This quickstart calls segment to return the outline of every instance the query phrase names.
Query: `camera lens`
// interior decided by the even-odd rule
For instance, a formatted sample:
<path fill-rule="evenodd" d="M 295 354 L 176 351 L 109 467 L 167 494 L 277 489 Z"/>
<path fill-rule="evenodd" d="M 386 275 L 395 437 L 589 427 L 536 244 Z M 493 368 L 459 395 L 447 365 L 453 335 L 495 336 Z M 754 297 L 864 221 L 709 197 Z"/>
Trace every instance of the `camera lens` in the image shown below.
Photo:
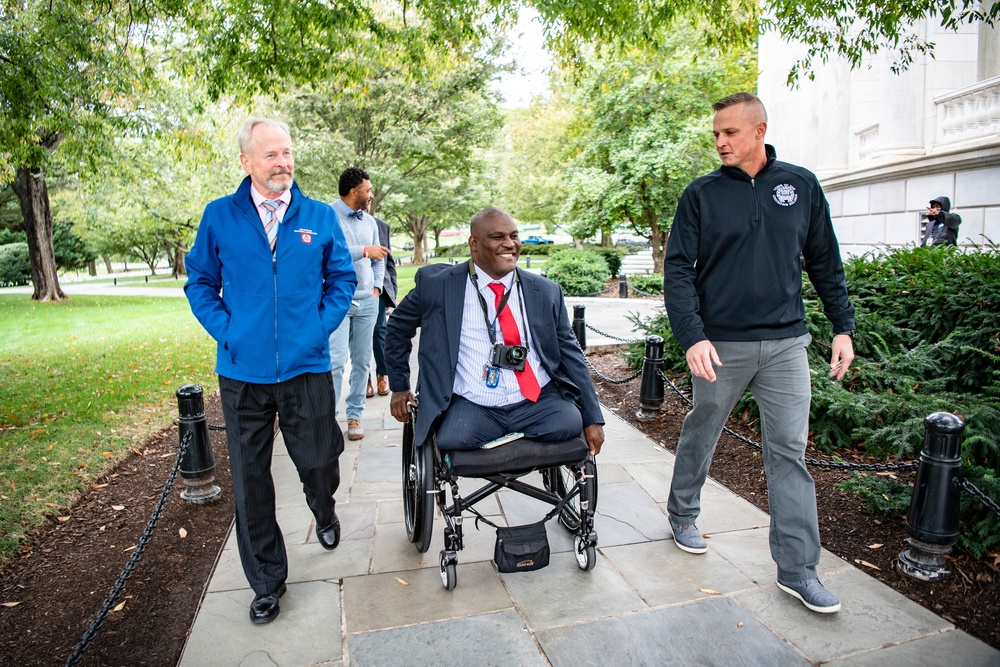
<path fill-rule="evenodd" d="M 518 346 L 511 346 L 508 352 L 508 359 L 513 362 L 518 362 L 522 360 L 525 356 L 525 348 Z"/>

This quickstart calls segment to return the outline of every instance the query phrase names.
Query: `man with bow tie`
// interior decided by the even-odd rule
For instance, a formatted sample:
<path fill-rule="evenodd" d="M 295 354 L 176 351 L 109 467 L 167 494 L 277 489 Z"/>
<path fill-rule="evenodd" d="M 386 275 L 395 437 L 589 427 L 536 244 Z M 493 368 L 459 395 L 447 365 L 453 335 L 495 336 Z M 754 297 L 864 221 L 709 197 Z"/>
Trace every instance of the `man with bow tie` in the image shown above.
<path fill-rule="evenodd" d="M 365 436 L 361 422 L 366 402 L 366 393 L 372 349 L 373 332 L 377 318 L 379 298 L 384 277 L 385 260 L 390 250 L 380 244 L 375 219 L 365 211 L 372 196 L 372 187 L 369 175 L 360 167 L 349 167 L 339 176 L 339 199 L 331 203 L 347 242 L 357 279 L 357 285 L 350 308 L 343 322 L 331 335 L 329 341 L 334 389 L 339 398 L 346 361 L 350 358 L 351 369 L 345 402 L 348 424 L 348 439 L 359 440 Z"/>

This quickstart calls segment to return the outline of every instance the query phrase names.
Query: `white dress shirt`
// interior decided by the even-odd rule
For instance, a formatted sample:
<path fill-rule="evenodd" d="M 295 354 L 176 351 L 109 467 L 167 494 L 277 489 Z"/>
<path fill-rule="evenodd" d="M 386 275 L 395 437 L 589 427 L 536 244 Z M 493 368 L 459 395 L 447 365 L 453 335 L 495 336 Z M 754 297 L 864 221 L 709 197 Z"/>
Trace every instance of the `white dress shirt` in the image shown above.
<path fill-rule="evenodd" d="M 490 365 L 493 346 L 476 287 L 470 276 L 466 281 L 460 343 L 453 392 L 478 405 L 489 407 L 507 406 L 525 400 L 513 370 L 499 368 L 499 384 L 493 388 L 487 386 L 483 367 Z M 511 272 L 498 281 L 493 280 L 478 265 L 476 266 L 478 290 L 486 304 L 489 321 L 495 324 L 495 341 L 501 344 L 504 339 L 496 313 L 496 296 L 489 283 L 500 282 L 509 294 L 506 306 L 513 315 L 521 337 L 521 344 L 528 346 L 528 362 L 534 371 L 540 387 L 544 387 L 551 379 L 542 366 L 532 343 L 525 318 L 527 313 L 521 306 L 522 292 L 514 281 L 515 272 Z"/>

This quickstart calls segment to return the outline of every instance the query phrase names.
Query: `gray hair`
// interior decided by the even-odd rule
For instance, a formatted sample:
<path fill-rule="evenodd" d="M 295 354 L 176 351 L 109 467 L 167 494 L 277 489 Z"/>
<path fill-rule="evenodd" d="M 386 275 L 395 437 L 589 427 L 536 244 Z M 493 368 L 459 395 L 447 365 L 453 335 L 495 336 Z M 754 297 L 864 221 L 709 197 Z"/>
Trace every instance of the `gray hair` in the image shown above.
<path fill-rule="evenodd" d="M 251 141 L 253 129 L 259 125 L 264 125 L 281 128 L 290 138 L 290 129 L 287 123 L 273 119 L 257 117 L 250 117 L 244 122 L 239 131 L 237 137 L 241 154 L 249 154 L 249 149 Z"/>
<path fill-rule="evenodd" d="M 717 112 L 729 107 L 741 104 L 748 105 L 750 110 L 755 111 L 758 115 L 758 121 L 767 122 L 767 114 L 762 102 L 755 94 L 747 92 L 739 92 L 723 98 L 719 100 L 712 105 L 712 109 Z"/>

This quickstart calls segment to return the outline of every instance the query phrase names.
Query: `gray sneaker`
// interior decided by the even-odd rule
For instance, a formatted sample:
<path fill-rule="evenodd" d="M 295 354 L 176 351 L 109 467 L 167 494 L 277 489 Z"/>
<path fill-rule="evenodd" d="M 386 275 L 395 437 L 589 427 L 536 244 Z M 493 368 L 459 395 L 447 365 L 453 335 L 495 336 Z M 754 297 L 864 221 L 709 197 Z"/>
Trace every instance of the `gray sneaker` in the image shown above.
<path fill-rule="evenodd" d="M 693 554 L 704 554 L 707 550 L 707 543 L 700 532 L 694 524 L 677 524 L 670 522 L 675 544 L 680 549 Z"/>
<path fill-rule="evenodd" d="M 835 613 L 841 609 L 841 604 L 837 597 L 825 588 L 817 577 L 806 581 L 785 583 L 777 581 L 778 588 L 798 599 L 810 610 L 820 613 Z"/>

